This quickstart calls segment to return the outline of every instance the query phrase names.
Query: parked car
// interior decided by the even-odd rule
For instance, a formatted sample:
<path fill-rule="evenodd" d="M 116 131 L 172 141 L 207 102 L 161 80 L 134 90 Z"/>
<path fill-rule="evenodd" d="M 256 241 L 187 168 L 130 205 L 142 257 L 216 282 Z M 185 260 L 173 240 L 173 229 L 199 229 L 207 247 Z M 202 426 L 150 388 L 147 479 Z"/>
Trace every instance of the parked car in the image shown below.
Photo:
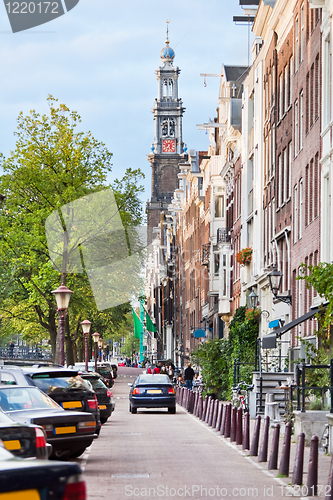
<path fill-rule="evenodd" d="M 112 369 L 103 363 L 98 363 L 97 366 L 97 372 L 101 375 L 106 386 L 111 388 L 114 384 L 114 379 Z M 76 369 L 81 372 L 85 371 L 85 363 L 79 362 L 75 364 L 74 369 Z M 95 363 L 93 362 L 89 362 L 88 365 L 88 371 L 91 372 L 95 372 Z"/>
<path fill-rule="evenodd" d="M 136 414 L 138 408 L 160 408 L 167 407 L 169 413 L 176 413 L 176 404 L 175 391 L 172 383 L 167 375 L 155 374 L 142 374 L 136 378 L 133 384 L 127 384 L 131 387 L 129 397 L 129 411 L 134 414 Z"/>
<path fill-rule="evenodd" d="M 36 366 L 23 367 L 5 366 L 0 366 L 0 385 L 11 385 L 15 384 L 23 386 L 32 385 L 36 386 L 51 397 L 65 410 L 88 412 L 94 415 L 96 423 L 96 433 L 99 434 L 101 426 L 97 397 L 94 392 L 78 374 L 78 370 L 71 370 L 63 368 L 42 367 Z"/>
<path fill-rule="evenodd" d="M 41 426 L 23 424 L 16 422 L 2 411 L 0 410 L 0 440 L 2 440 L 4 447 L 14 455 L 23 458 L 34 458 L 47 459 L 50 455 L 52 451 L 52 444 L 47 443 L 45 431 Z"/>
<path fill-rule="evenodd" d="M 45 499 L 60 500 L 73 499 L 86 500 L 87 498 L 85 481 L 82 476 L 82 471 L 78 464 L 74 463 L 40 460 L 21 460 L 5 449 L 0 446 L 0 498 L 5 498 L 28 500 L 36 500 Z"/>
<path fill-rule="evenodd" d="M 97 436 L 95 432 L 96 426 L 95 419 L 91 413 L 73 411 L 69 412 L 65 410 L 52 399 L 36 387 L 30 386 L 0 386 L 0 407 L 6 414 L 14 420 L 22 424 L 33 424 L 41 426 L 45 432 L 47 441 L 52 445 L 52 458 L 61 458 L 66 457 L 75 458 L 81 455 Z"/>
<path fill-rule="evenodd" d="M 100 412 L 100 419 L 102 424 L 106 423 L 112 412 L 115 406 L 112 392 L 103 382 L 101 375 L 91 372 L 92 373 L 86 372 L 80 374 L 83 380 L 87 381 L 91 384 L 93 389 L 96 394 L 98 400 L 98 404 Z"/>

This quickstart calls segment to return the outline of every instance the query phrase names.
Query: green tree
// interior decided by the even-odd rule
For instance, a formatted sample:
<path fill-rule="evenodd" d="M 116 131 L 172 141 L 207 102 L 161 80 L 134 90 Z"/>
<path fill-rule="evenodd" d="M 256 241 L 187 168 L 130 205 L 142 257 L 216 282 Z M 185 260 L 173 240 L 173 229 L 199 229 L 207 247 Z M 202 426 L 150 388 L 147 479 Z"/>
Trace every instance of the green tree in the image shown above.
<path fill-rule="evenodd" d="M 129 229 L 142 222 L 143 215 L 139 195 L 144 188 L 139 184 L 143 176 L 140 170 L 128 169 L 121 180 L 116 179 L 112 185 L 107 185 L 107 176 L 111 169 L 111 154 L 103 143 L 96 140 L 91 134 L 78 131 L 81 119 L 76 111 L 71 111 L 63 104 L 57 104 L 57 100 L 50 96 L 48 100 L 50 113 L 42 115 L 33 110 L 26 116 L 20 113 L 18 121 L 16 149 L 7 158 L 1 157 L 2 175 L 0 179 L 0 192 L 4 197 L 1 202 L 0 234 L 0 259 L 3 272 L 0 278 L 0 299 L 2 331 L 7 332 L 13 329 L 22 333 L 29 340 L 48 336 L 54 353 L 57 333 L 57 314 L 51 291 L 60 285 L 59 272 L 54 269 L 49 257 L 45 231 L 45 223 L 50 214 L 76 199 L 112 187 L 124 227 Z M 118 306 L 117 311 L 97 312 L 86 274 L 69 274 L 63 269 L 61 281 L 75 292 L 71 301 L 69 319 L 67 326 L 67 347 L 79 337 L 79 322 L 86 317 L 95 318 L 107 330 L 115 330 L 124 322 L 129 306 Z"/>

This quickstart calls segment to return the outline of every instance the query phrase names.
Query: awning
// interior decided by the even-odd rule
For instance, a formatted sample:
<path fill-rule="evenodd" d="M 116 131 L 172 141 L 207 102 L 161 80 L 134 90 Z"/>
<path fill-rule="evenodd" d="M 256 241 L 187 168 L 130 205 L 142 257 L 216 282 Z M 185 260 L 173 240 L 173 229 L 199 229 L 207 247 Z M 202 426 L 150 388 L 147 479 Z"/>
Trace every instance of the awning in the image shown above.
<path fill-rule="evenodd" d="M 276 338 L 279 337 L 299 324 L 313 317 L 317 313 L 321 311 L 320 307 L 315 307 L 310 309 L 310 311 L 296 319 L 268 334 L 262 337 L 262 349 L 275 348 L 276 346 Z"/>

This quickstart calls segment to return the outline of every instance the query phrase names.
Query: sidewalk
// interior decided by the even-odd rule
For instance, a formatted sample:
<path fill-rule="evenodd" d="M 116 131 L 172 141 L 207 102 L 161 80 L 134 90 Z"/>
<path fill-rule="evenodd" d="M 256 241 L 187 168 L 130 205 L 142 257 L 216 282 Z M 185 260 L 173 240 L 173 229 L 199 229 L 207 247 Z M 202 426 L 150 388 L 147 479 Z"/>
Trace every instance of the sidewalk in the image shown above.
<path fill-rule="evenodd" d="M 291 445 L 289 471 L 289 475 L 286 479 L 278 477 L 278 470 L 268 470 L 268 463 L 270 455 L 274 428 L 270 426 L 268 452 L 268 462 L 259 462 L 257 457 L 249 457 L 249 450 L 242 451 L 242 446 L 237 445 L 228 438 L 226 438 L 196 417 L 189 413 L 181 406 L 178 406 L 201 425 L 216 436 L 220 440 L 231 448 L 237 451 L 239 455 L 239 464 L 243 459 L 249 462 L 255 467 L 268 477 L 272 478 L 273 483 L 279 485 L 280 489 L 284 496 L 296 496 L 302 498 L 330 498 L 330 488 L 328 485 L 328 479 L 331 461 L 331 457 L 319 452 L 318 459 L 318 496 L 307 496 L 307 479 L 310 454 L 310 447 L 305 447 L 304 452 L 303 479 L 303 486 L 291 485 L 291 481 L 294 468 L 297 448 L 297 443 L 293 434 L 291 437 Z M 279 467 L 283 447 L 284 435 L 280 434 L 278 460 L 278 467 Z M 261 419 L 260 435 L 258 453 L 259 454 L 262 445 L 264 426 L 264 418 Z M 255 420 L 250 420 L 250 448 L 254 432 Z"/>

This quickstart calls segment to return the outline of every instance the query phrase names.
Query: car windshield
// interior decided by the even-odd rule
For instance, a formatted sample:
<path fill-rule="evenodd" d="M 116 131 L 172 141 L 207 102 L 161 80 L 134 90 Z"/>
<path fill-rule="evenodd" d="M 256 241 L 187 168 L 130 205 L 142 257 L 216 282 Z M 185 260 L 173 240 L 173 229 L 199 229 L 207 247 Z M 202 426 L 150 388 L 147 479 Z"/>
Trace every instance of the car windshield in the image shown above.
<path fill-rule="evenodd" d="M 111 374 L 110 375 L 110 370 L 108 368 L 104 367 L 97 367 L 97 371 L 98 373 L 106 378 L 109 378 Z"/>
<path fill-rule="evenodd" d="M 74 390 L 80 390 L 91 391 L 91 389 L 87 383 L 78 375 L 68 374 L 67 375 L 65 371 L 63 374 L 58 372 L 56 373 L 48 372 L 50 373 L 39 373 L 32 376 L 33 383 L 40 389 L 45 393 L 50 394 L 56 392 L 66 392 Z"/>
<path fill-rule="evenodd" d="M 19 387 L 14 387 L 0 389 L 0 405 L 3 411 L 9 411 L 33 409 L 60 409 L 59 405 L 49 397 L 36 388 L 30 387 L 23 388 Z"/>
<path fill-rule="evenodd" d="M 147 375 L 139 376 L 136 382 L 136 384 L 170 384 L 170 380 L 168 376 L 166 375 L 161 375 L 158 374 L 154 375 Z"/>
<path fill-rule="evenodd" d="M 86 382 L 88 380 L 94 389 L 107 389 L 106 385 L 103 383 L 101 379 L 92 377 L 91 378 L 85 377 Z"/>

